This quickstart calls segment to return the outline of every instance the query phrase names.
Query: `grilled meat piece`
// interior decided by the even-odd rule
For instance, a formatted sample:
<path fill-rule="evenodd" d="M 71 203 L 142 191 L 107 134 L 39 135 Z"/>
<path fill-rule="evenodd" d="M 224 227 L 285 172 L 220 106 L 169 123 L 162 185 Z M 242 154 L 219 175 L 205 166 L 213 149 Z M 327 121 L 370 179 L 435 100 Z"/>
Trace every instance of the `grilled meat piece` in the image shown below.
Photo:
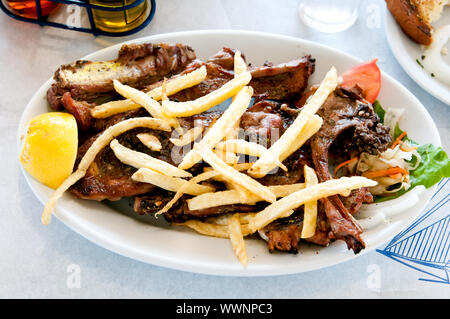
<path fill-rule="evenodd" d="M 260 209 L 261 205 L 247 205 L 241 204 L 221 206 L 207 208 L 199 210 L 190 210 L 186 200 L 190 197 L 184 194 L 168 212 L 164 213 L 164 216 L 167 221 L 173 223 L 181 223 L 191 219 L 203 219 L 207 217 L 230 213 L 243 212 L 255 212 Z M 148 194 L 141 195 L 134 198 L 134 208 L 135 212 L 141 215 L 151 215 L 157 212 L 165 206 L 173 197 L 174 193 L 156 191 Z"/>
<path fill-rule="evenodd" d="M 358 211 L 363 203 L 372 203 L 373 201 L 373 197 L 368 188 L 365 187 L 351 191 L 350 195 L 346 197 L 340 197 L 343 204 L 352 216 L 353 215 Z"/>
<path fill-rule="evenodd" d="M 182 222 L 194 218 L 200 218 L 227 213 L 236 212 L 252 212 L 262 210 L 268 203 L 259 203 L 256 205 L 232 205 L 212 207 L 205 209 L 193 211 L 188 208 L 186 200 L 190 196 L 184 195 L 170 211 L 164 214 L 167 220 L 171 222 Z M 273 113 L 257 112 L 251 112 L 253 107 L 243 114 L 249 121 L 240 121 L 240 127 L 243 132 L 254 131 L 256 126 L 263 136 L 267 136 L 275 123 L 277 123 L 275 127 L 282 133 L 284 131 L 283 122 L 293 120 L 288 117 L 282 117 L 277 111 L 275 107 L 276 103 L 274 103 Z M 266 176 L 260 182 L 267 185 L 271 185 L 290 184 L 299 182 L 303 177 L 303 167 L 299 163 L 305 159 L 299 155 L 295 155 L 284 162 L 289 167 L 289 172 L 278 170 L 276 174 Z M 157 195 L 156 199 L 151 192 L 150 194 L 135 197 L 134 210 L 140 214 L 151 214 L 162 208 L 173 196 L 169 194 L 166 197 Z M 222 112 L 210 112 L 187 118 L 183 118 L 180 124 L 187 128 L 196 121 L 201 121 L 201 125 L 208 126 L 220 116 Z M 193 169 L 197 169 L 201 172 L 202 164 L 197 164 L 198 168 L 194 166 Z M 277 118 L 274 122 L 268 121 L 264 116 L 272 119 Z M 159 202 L 162 205 L 154 205 Z M 257 106 L 254 110 L 258 110 Z"/>
<path fill-rule="evenodd" d="M 92 118 L 89 111 L 95 104 L 99 97 L 110 100 L 118 97 L 113 88 L 112 79 L 117 78 L 122 82 L 146 91 L 161 85 L 162 76 L 169 76 L 176 73 L 183 74 L 189 73 L 203 65 L 207 67 L 207 78 L 200 84 L 171 96 L 172 100 L 185 101 L 195 99 L 205 95 L 219 88 L 234 77 L 234 50 L 225 48 L 205 62 L 194 60 L 195 53 L 189 54 L 191 49 L 180 45 L 167 45 L 153 46 L 148 44 L 140 45 L 124 45 L 121 49 L 118 60 L 102 62 L 77 62 L 73 65 L 63 66 L 56 72 L 55 77 L 56 83 L 47 91 L 47 98 L 51 107 L 55 109 L 64 108 L 75 116 L 81 130 L 98 132 L 97 127 L 102 127 L 101 120 Z M 308 79 L 314 70 L 314 60 L 308 56 L 277 66 L 266 65 L 260 68 L 252 68 L 253 79 L 250 84 L 254 87 L 256 96 L 264 96 L 264 99 L 286 99 L 302 93 L 306 87 Z M 102 70 L 102 79 L 98 80 L 101 85 L 87 79 L 94 70 Z M 110 64 L 117 64 L 121 66 L 117 72 L 105 75 L 104 68 L 113 68 Z M 129 70 L 139 67 L 141 75 L 136 70 L 130 78 Z M 264 115 L 267 120 L 276 120 L 275 117 Z M 75 74 L 78 76 L 73 78 L 69 74 Z M 77 81 L 84 83 L 81 87 Z M 74 80 L 71 83 L 67 78 Z"/>
<path fill-rule="evenodd" d="M 189 219 L 195 219 L 228 213 L 239 212 L 255 212 L 263 210 L 268 204 L 264 202 L 257 203 L 256 205 L 248 205 L 240 204 L 212 207 L 200 210 L 189 210 L 186 200 L 192 196 L 184 195 L 168 212 L 164 214 L 166 219 L 171 222 L 183 222 Z M 268 175 L 258 181 L 264 185 L 288 185 L 304 181 L 303 174 L 303 166 L 305 162 L 305 155 L 303 150 L 294 154 L 283 163 L 288 167 L 289 171 L 285 172 L 280 169 L 274 174 Z M 173 198 L 173 194 L 168 192 L 162 195 L 156 192 L 156 197 L 152 191 L 151 193 L 135 197 L 134 206 L 135 211 L 139 214 L 153 214 L 159 210 Z"/>
<path fill-rule="evenodd" d="M 56 110 L 61 109 L 63 105 L 61 101 L 62 94 L 69 91 L 73 99 L 90 102 L 99 97 L 106 95 L 114 95 L 113 79 L 137 88 L 143 88 L 152 83 L 159 81 L 164 77 L 179 73 L 196 57 L 192 48 L 188 46 L 179 44 L 157 44 L 145 43 L 143 44 L 126 44 L 122 46 L 116 60 L 99 62 L 85 61 L 77 61 L 71 64 L 61 66 L 55 73 L 54 78 L 55 82 L 47 93 L 47 98 L 51 107 Z"/>
<path fill-rule="evenodd" d="M 257 180 L 262 184 L 267 186 L 276 185 L 286 185 L 304 182 L 304 177 L 303 173 L 304 169 L 304 165 L 312 166 L 312 163 L 309 149 L 305 148 L 301 148 L 282 162 L 288 168 L 287 172 L 283 170 L 278 168 L 275 173 L 268 174 L 265 176 Z"/>
<path fill-rule="evenodd" d="M 111 148 L 107 145 L 96 157 L 94 162 L 90 166 L 85 176 L 71 187 L 70 190 L 75 196 L 80 198 L 100 201 L 105 199 L 114 200 L 118 200 L 122 197 L 131 196 L 148 192 L 156 187 L 150 184 L 132 181 L 131 176 L 135 173 L 136 169 L 120 162 L 115 156 Z M 149 154 L 162 160 L 170 162 L 171 158 L 168 148 L 170 133 L 162 131 L 143 128 L 136 128 L 125 133 L 117 137 L 120 143 L 127 147 Z M 109 119 L 96 122 L 98 130 L 102 131 L 112 125 L 130 118 L 148 116 L 148 113 L 143 109 L 139 109 L 115 115 Z M 163 149 L 159 152 L 153 152 L 143 145 L 136 136 L 137 133 L 148 132 L 158 137 L 162 143 Z M 85 153 L 101 133 L 101 132 L 82 141 L 78 150 L 75 168 Z"/>
<path fill-rule="evenodd" d="M 267 99 L 282 100 L 289 100 L 300 96 L 306 88 L 310 75 L 315 71 L 315 59 L 312 59 L 310 55 L 303 56 L 304 57 L 274 66 L 265 66 L 251 69 L 252 79 L 250 84 L 255 90 L 255 94 L 266 94 Z"/>
<path fill-rule="evenodd" d="M 302 216 L 296 216 L 291 218 L 286 221 L 278 221 L 270 224 L 264 232 L 268 239 L 268 246 L 270 253 L 276 250 L 289 252 L 290 253 L 298 253 L 298 246 L 301 238 L 302 224 Z"/>
<path fill-rule="evenodd" d="M 75 117 L 79 129 L 85 131 L 91 128 L 93 120 L 91 115 L 90 110 L 94 105 L 86 102 L 78 101 L 74 100 L 71 96 L 71 92 L 65 92 L 62 97 L 61 102 L 65 109 Z"/>
<path fill-rule="evenodd" d="M 239 212 L 255 212 L 263 210 L 269 203 L 265 202 L 260 202 L 255 205 L 250 205 L 240 204 L 221 206 L 210 207 L 202 210 L 189 210 L 186 200 L 191 196 L 184 195 L 172 209 L 164 215 L 169 222 L 183 222 L 189 219 L 196 219 L 228 213 Z M 301 152 L 297 152 L 287 159 L 284 163 L 288 168 L 288 173 L 280 169 L 275 173 L 258 180 L 260 183 L 267 186 L 274 185 L 288 185 L 304 181 L 303 172 L 304 159 Z M 135 198 L 135 205 L 134 207 L 137 212 L 146 214 L 156 212 L 146 207 L 156 207 L 151 203 L 154 201 L 152 192 L 149 196 L 140 196 Z M 164 204 L 168 202 L 174 196 L 169 196 L 167 201 Z"/>
<path fill-rule="evenodd" d="M 290 99 L 300 95 L 305 89 L 310 75 L 314 72 L 315 66 L 315 61 L 309 54 L 301 58 L 275 66 L 268 64 L 261 67 L 254 67 L 250 68 L 252 79 L 249 85 L 253 87 L 256 95 L 264 94 L 266 99 L 281 100 Z M 203 82 L 196 86 L 182 91 L 169 98 L 180 101 L 192 100 L 205 95 L 219 88 L 234 77 L 234 58 L 235 50 L 228 48 L 224 48 L 210 58 L 204 63 L 197 60 L 191 63 L 186 70 L 193 70 L 205 65 L 207 69 L 207 77 Z"/>
<path fill-rule="evenodd" d="M 320 199 L 324 206 L 327 218 L 332 231 L 336 238 L 343 240 L 346 242 L 348 249 L 352 249 L 356 255 L 358 253 L 365 248 L 365 244 L 361 237 L 363 230 L 357 222 L 344 206 L 338 195 L 327 198 Z"/>
<path fill-rule="evenodd" d="M 118 200 L 126 196 L 132 196 L 149 192 L 156 187 L 151 184 L 135 182 L 131 178 L 136 169 L 120 162 L 115 156 L 111 148 L 107 145 L 97 156 L 95 160 L 90 166 L 85 176 L 70 188 L 70 191 L 76 196 L 80 198 L 100 201 L 105 199 L 114 200 Z M 136 136 L 137 133 L 148 132 L 157 136 L 162 137 L 160 142 L 168 141 L 168 137 L 163 135 L 168 132 L 138 128 L 129 131 L 117 137 L 120 143 L 135 150 L 147 153 L 162 160 L 170 161 L 170 155 L 165 152 L 152 152 L 141 143 Z M 87 140 L 80 148 L 77 157 L 79 161 L 89 147 L 98 136 L 97 135 Z"/>
<path fill-rule="evenodd" d="M 303 224 L 303 208 L 299 207 L 291 216 L 274 221 L 259 232 L 262 238 L 267 241 L 270 253 L 276 250 L 292 253 L 297 253 L 299 244 L 301 239 L 301 235 Z M 305 241 L 322 246 L 328 246 L 335 238 L 333 233 L 327 220 L 323 205 L 319 201 L 318 206 L 318 213 L 316 230 L 314 236 L 304 239 Z"/>
<path fill-rule="evenodd" d="M 372 106 L 360 100 L 355 92 L 337 88 L 327 99 L 317 113 L 325 120 L 322 127 L 311 139 L 312 156 L 319 181 L 323 182 L 332 178 L 329 169 L 329 150 L 333 143 L 333 150 L 341 150 L 348 154 L 352 152 L 360 153 L 365 152 L 376 154 L 385 150 L 391 141 L 388 128 L 382 125 L 379 118 L 374 111 Z M 366 246 L 361 238 L 362 230 L 345 206 L 338 195 L 322 200 L 332 230 L 337 238 L 345 240 L 349 248 L 353 249 L 356 253 Z M 371 202 L 372 198 L 366 189 L 362 189 L 358 195 L 353 194 L 353 199 L 362 201 L 349 208 L 353 211 L 360 206 L 362 202 Z"/>
<path fill-rule="evenodd" d="M 84 199 L 101 200 L 107 199 L 112 200 L 116 200 L 126 196 L 133 196 L 151 191 L 154 187 L 148 184 L 134 182 L 130 179 L 136 169 L 122 163 L 117 159 L 109 146 L 106 146 L 98 155 L 85 176 L 70 189 L 76 196 Z M 125 146 L 148 154 L 159 159 L 175 165 L 180 163 L 186 151 L 185 147 L 176 147 L 169 140 L 172 133 L 161 131 L 140 128 L 126 132 L 118 137 L 119 142 Z M 217 120 L 223 112 L 216 111 L 179 119 L 180 125 L 187 130 L 195 126 L 203 126 L 204 130 Z M 146 110 L 140 109 L 119 114 L 109 119 L 96 122 L 97 129 L 104 129 L 118 122 L 129 118 L 141 116 L 146 116 Z M 158 137 L 162 145 L 162 149 L 158 152 L 152 151 L 147 148 L 136 137 L 136 133 L 148 131 Z M 273 126 L 273 122 L 268 121 L 258 113 L 253 115 L 258 118 L 261 122 L 266 124 L 265 131 L 261 129 L 259 122 L 251 121 L 248 123 L 242 121 L 241 125 L 242 131 L 251 130 L 253 125 L 257 125 L 259 129 L 262 133 L 267 135 L 270 130 Z M 77 157 L 80 160 L 89 147 L 100 133 L 88 139 L 80 146 Z M 283 121 L 278 113 L 263 113 L 268 117 L 278 117 L 277 124 L 282 125 Z M 191 169 L 194 174 L 202 168 L 202 164 L 198 164 Z M 281 132 L 282 127 L 278 128 Z M 248 117 L 252 117 L 251 113 Z"/>

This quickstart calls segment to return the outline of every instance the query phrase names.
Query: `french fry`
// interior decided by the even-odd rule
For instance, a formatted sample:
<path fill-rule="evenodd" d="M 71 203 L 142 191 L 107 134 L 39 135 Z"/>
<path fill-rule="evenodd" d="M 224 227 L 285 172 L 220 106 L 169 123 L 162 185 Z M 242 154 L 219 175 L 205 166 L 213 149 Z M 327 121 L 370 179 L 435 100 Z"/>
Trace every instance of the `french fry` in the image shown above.
<path fill-rule="evenodd" d="M 237 164 L 239 159 L 236 155 L 235 153 L 223 151 L 224 150 L 214 150 L 214 153 L 223 161 L 227 164 L 232 165 Z"/>
<path fill-rule="evenodd" d="M 110 117 L 116 114 L 138 109 L 142 107 L 142 106 L 129 99 L 121 100 L 111 101 L 94 107 L 90 110 L 92 118 L 102 119 Z"/>
<path fill-rule="evenodd" d="M 236 51 L 234 57 L 234 78 L 238 75 L 247 71 L 247 66 L 241 55 L 240 51 Z M 225 140 L 232 139 L 237 139 L 239 135 L 240 127 L 240 120 L 238 120 L 234 126 L 228 128 L 227 132 L 224 137 Z M 231 100 L 234 101 L 235 97 L 234 95 Z"/>
<path fill-rule="evenodd" d="M 314 114 L 306 124 L 299 136 L 289 148 L 286 148 L 284 152 L 279 155 L 279 162 L 283 161 L 302 146 L 305 142 L 315 134 L 320 128 L 322 126 L 323 120 L 320 116 Z"/>
<path fill-rule="evenodd" d="M 250 156 L 261 157 L 264 153 L 268 151 L 265 147 L 259 144 L 241 139 L 231 139 L 218 143 L 215 147 L 216 149 L 220 149 L 228 152 L 232 152 L 241 154 L 245 154 Z M 285 171 L 288 170 L 286 166 L 280 162 L 276 165 L 280 167 Z"/>
<path fill-rule="evenodd" d="M 229 218 L 234 214 L 221 214 L 223 215 L 213 216 L 206 219 L 205 218 L 205 222 L 212 224 L 221 225 L 227 225 Z M 257 214 L 255 213 L 238 213 L 239 215 L 239 220 L 241 224 L 248 224 L 249 220 L 254 216 Z"/>
<path fill-rule="evenodd" d="M 338 83 L 338 78 L 336 70 L 333 66 L 328 72 L 319 87 L 309 99 L 298 116 L 279 139 L 270 147 L 266 153 L 259 158 L 249 171 L 249 174 L 254 177 L 261 178 L 278 165 L 276 163 L 280 162 L 280 154 L 287 156 L 297 150 L 291 147 L 295 145 L 298 149 L 301 145 L 296 141 L 300 139 L 304 140 L 301 135 L 304 128 L 308 122 L 326 100 L 330 93 L 334 91 Z"/>
<path fill-rule="evenodd" d="M 239 171 L 246 171 L 254 164 L 252 163 L 237 163 L 239 164 L 232 165 L 232 169 L 233 168 Z M 208 169 L 213 169 L 211 168 L 205 168 Z"/>
<path fill-rule="evenodd" d="M 211 179 L 222 183 L 225 184 L 227 189 L 232 190 L 236 190 L 244 192 L 248 192 L 246 190 L 239 185 L 238 185 L 234 183 L 228 179 L 219 174 Z"/>
<path fill-rule="evenodd" d="M 240 130 L 240 120 L 238 120 L 234 126 L 227 129 L 227 132 L 224 137 L 225 140 L 238 139 Z"/>
<path fill-rule="evenodd" d="M 115 90 L 121 95 L 127 98 L 132 100 L 143 107 L 154 117 L 165 121 L 172 127 L 180 131 L 180 125 L 177 119 L 169 117 L 163 114 L 161 110 L 161 105 L 155 100 L 145 93 L 129 86 L 121 84 L 119 81 L 115 80 L 113 82 Z"/>
<path fill-rule="evenodd" d="M 164 101 L 169 100 L 167 93 L 167 89 L 166 91 L 167 85 L 167 78 L 164 77 L 163 82 L 161 86 L 161 101 Z"/>
<path fill-rule="evenodd" d="M 250 72 L 245 72 L 238 75 L 218 89 L 204 96 L 192 101 L 183 102 L 163 101 L 162 106 L 162 110 L 165 115 L 169 117 L 186 117 L 201 113 L 223 102 L 229 98 L 237 94 L 244 86 L 250 82 L 251 78 Z"/>
<path fill-rule="evenodd" d="M 197 184 L 201 182 L 210 179 L 215 178 L 221 174 L 211 168 L 207 168 L 208 170 L 196 176 L 191 179 L 181 187 L 178 190 L 174 196 L 171 201 L 170 201 L 159 211 L 154 216 L 158 216 L 159 214 L 167 212 L 185 193 L 185 189 L 188 189 L 192 187 L 192 185 Z M 232 166 L 239 171 L 246 170 L 250 167 L 249 163 L 242 163 L 237 165 Z"/>
<path fill-rule="evenodd" d="M 191 72 L 180 76 L 175 77 L 171 79 L 167 80 L 165 92 L 168 97 L 183 90 L 192 87 L 201 83 L 206 78 L 207 74 L 207 70 L 205 66 L 203 66 Z M 160 100 L 162 97 L 162 86 L 158 86 L 160 87 L 155 88 L 147 93 L 151 97 L 156 100 Z"/>
<path fill-rule="evenodd" d="M 211 224 L 203 222 L 196 220 L 189 220 L 183 223 L 176 223 L 173 225 L 184 226 L 190 228 L 194 230 L 203 235 L 214 237 L 225 238 L 230 238 L 228 226 L 224 225 L 219 225 Z M 253 233 L 249 230 L 248 225 L 241 225 L 241 229 L 243 236 L 251 235 L 249 234 Z"/>
<path fill-rule="evenodd" d="M 206 223 L 196 220 L 189 220 L 183 223 L 176 223 L 175 225 L 188 227 L 203 235 L 208 236 L 222 238 L 229 238 L 229 233 L 228 228 L 227 226 L 210 224 Z"/>
<path fill-rule="evenodd" d="M 77 170 L 68 177 L 54 192 L 45 205 L 41 218 L 41 222 L 46 225 L 51 222 L 51 214 L 58 200 L 63 194 L 63 193 L 79 180 L 85 176 L 87 170 L 98 154 L 114 137 L 123 133 L 136 127 L 146 127 L 157 130 L 170 131 L 170 126 L 162 120 L 148 117 L 143 117 L 139 118 L 134 118 L 123 121 L 109 127 L 96 139 L 86 152 L 79 164 Z"/>
<path fill-rule="evenodd" d="M 185 190 L 194 187 L 192 186 L 201 182 L 212 178 L 218 175 L 219 173 L 215 171 L 211 170 L 212 171 L 205 172 L 198 175 L 194 177 L 186 183 L 183 184 L 177 191 L 173 198 L 159 211 L 154 215 L 158 217 L 158 215 L 166 212 L 185 194 Z"/>
<path fill-rule="evenodd" d="M 185 133 L 179 138 L 170 138 L 169 140 L 175 145 L 181 147 L 190 143 L 197 139 L 202 133 L 203 132 L 203 128 L 201 126 L 197 126 L 192 128 Z"/>
<path fill-rule="evenodd" d="M 168 176 L 179 177 L 192 177 L 192 174 L 183 170 L 164 161 L 155 158 L 147 154 L 135 151 L 128 148 L 120 144 L 117 140 L 113 140 L 110 144 L 110 146 L 114 153 L 117 158 L 123 163 L 132 166 L 136 168 L 147 168 Z"/>
<path fill-rule="evenodd" d="M 206 67 L 202 65 L 202 67 L 189 73 L 169 79 L 166 86 L 166 94 L 169 96 L 185 89 L 196 85 L 202 82 L 206 78 L 207 72 Z M 91 115 L 95 118 L 106 118 L 119 113 L 140 108 L 142 106 L 127 98 L 126 100 L 114 101 L 99 105 L 95 107 L 91 111 Z M 157 101 L 161 100 L 162 96 L 162 87 L 160 86 L 145 93 L 150 97 Z"/>
<path fill-rule="evenodd" d="M 347 196 L 350 194 L 351 190 L 363 187 L 369 187 L 377 185 L 377 182 L 360 176 L 355 176 L 351 177 L 342 177 L 338 179 L 328 181 L 300 190 L 280 199 L 276 202 L 268 206 L 252 218 L 249 223 L 250 230 L 256 231 L 264 227 L 281 216 L 285 216 L 285 212 L 296 208 L 305 203 L 318 200 L 318 199 L 338 194 L 343 196 Z"/>
<path fill-rule="evenodd" d="M 304 205 L 304 216 L 302 230 L 301 234 L 301 238 L 307 238 L 312 237 L 315 233 L 317 217 L 317 199 L 316 201 L 306 202 Z M 314 170 L 306 165 L 304 167 L 305 184 L 306 188 L 313 186 L 318 184 L 318 179 Z"/>
<path fill-rule="evenodd" d="M 85 176 L 86 172 L 85 170 L 77 170 L 69 176 L 54 192 L 46 203 L 44 210 L 41 216 L 41 223 L 45 225 L 50 224 L 51 220 L 51 214 L 55 206 L 57 201 L 64 193 L 66 191 L 80 179 Z"/>
<path fill-rule="evenodd" d="M 132 175 L 132 180 L 140 182 L 149 183 L 172 192 L 177 192 L 184 185 L 189 182 L 185 180 L 180 178 L 175 177 L 171 177 L 160 173 L 147 168 L 141 168 Z M 198 195 L 209 192 L 214 191 L 214 188 L 210 186 L 195 184 L 191 184 L 183 189 L 184 193 L 192 195 Z"/>
<path fill-rule="evenodd" d="M 160 151 L 162 147 L 161 143 L 158 138 L 154 135 L 149 133 L 139 133 L 141 134 L 137 134 L 138 139 L 147 147 L 151 150 L 156 151 Z"/>
<path fill-rule="evenodd" d="M 251 219 L 252 218 L 257 214 L 255 213 L 239 213 L 239 219 L 241 224 L 248 224 Z"/>
<path fill-rule="evenodd" d="M 246 171 L 251 167 L 253 163 L 236 163 L 238 164 L 231 165 L 231 167 L 239 171 Z M 211 167 L 205 167 L 203 168 L 204 172 L 212 171 L 215 170 Z M 217 175 L 220 176 L 220 174 Z"/>
<path fill-rule="evenodd" d="M 284 197 L 285 197 L 293 193 L 303 189 L 305 188 L 305 184 L 303 183 L 294 183 L 296 184 L 279 185 L 269 186 L 269 190 L 270 189 L 274 192 L 277 197 L 277 198 Z"/>
<path fill-rule="evenodd" d="M 214 147 L 217 149 L 224 150 L 224 151 L 237 153 L 260 157 L 268 150 L 265 147 L 259 144 L 241 139 L 230 139 L 219 143 Z"/>
<path fill-rule="evenodd" d="M 240 118 L 247 108 L 251 100 L 253 93 L 253 89 L 250 87 L 245 87 L 240 90 L 235 99 L 227 109 L 221 116 L 209 129 L 205 134 L 202 140 L 194 145 L 194 150 L 192 150 L 185 155 L 182 161 L 179 165 L 179 168 L 184 169 L 188 169 L 201 160 L 201 158 L 198 153 L 194 152 L 195 149 L 210 149 L 212 148 L 223 139 L 228 127 L 233 126 Z"/>
<path fill-rule="evenodd" d="M 240 51 L 236 51 L 234 57 L 234 70 L 235 76 L 241 74 L 245 72 L 247 72 L 247 65 L 241 55 L 241 53 Z"/>
<path fill-rule="evenodd" d="M 225 177 L 263 199 L 272 203 L 276 201 L 276 197 L 270 189 L 264 186 L 257 181 L 253 179 L 249 176 L 242 173 L 229 166 L 219 158 L 209 149 L 201 149 L 197 150 L 205 162 L 206 162 L 215 170 L 221 173 Z"/>
<path fill-rule="evenodd" d="M 244 238 L 241 227 L 239 216 L 239 214 L 234 214 L 228 221 L 228 230 L 230 239 L 234 252 L 238 259 L 245 268 L 248 262 L 248 258 L 245 246 Z"/>
<path fill-rule="evenodd" d="M 217 176 L 212 177 L 213 180 L 224 183 L 226 185 L 227 189 L 232 189 L 242 191 L 246 191 L 244 188 L 239 185 L 234 183 L 220 174 L 215 175 Z M 249 169 L 253 163 L 239 163 L 237 164 L 231 165 L 233 168 L 239 171 L 245 171 Z M 204 170 L 205 172 L 209 171 L 213 171 L 215 170 L 211 167 L 205 167 Z"/>
<path fill-rule="evenodd" d="M 253 204 L 262 200 L 260 197 L 247 191 L 247 192 L 232 189 L 230 190 L 222 191 L 211 193 L 206 193 L 187 200 L 188 206 L 190 210 L 198 210 L 213 207 L 237 204 Z M 303 183 L 297 183 L 299 184 L 280 185 L 268 186 L 269 190 L 278 198 L 287 196 L 302 189 L 305 187 Z"/>

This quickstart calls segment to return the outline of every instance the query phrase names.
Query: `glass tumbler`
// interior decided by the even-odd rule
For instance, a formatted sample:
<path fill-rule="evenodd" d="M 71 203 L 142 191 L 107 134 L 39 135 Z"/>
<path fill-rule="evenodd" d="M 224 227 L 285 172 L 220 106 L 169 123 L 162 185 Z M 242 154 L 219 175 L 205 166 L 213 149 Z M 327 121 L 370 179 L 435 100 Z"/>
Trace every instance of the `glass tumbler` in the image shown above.
<path fill-rule="evenodd" d="M 321 32 L 332 33 L 344 31 L 350 27 L 356 20 L 358 16 L 358 12 L 359 0 L 300 0 L 299 9 L 299 14 L 301 19 L 305 24 L 314 29 Z"/>

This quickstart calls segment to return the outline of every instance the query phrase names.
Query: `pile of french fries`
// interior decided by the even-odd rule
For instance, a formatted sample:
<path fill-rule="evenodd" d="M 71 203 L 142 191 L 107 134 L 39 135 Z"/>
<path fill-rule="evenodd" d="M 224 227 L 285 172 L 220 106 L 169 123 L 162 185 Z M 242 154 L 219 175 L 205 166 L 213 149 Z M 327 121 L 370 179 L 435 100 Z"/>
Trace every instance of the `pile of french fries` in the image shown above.
<path fill-rule="evenodd" d="M 252 87 L 248 86 L 252 76 L 238 51 L 235 55 L 235 77 L 220 88 L 193 101 L 181 102 L 170 101 L 168 96 L 201 83 L 207 76 L 206 68 L 202 67 L 190 73 L 174 77 L 149 92 L 142 92 L 114 80 L 115 90 L 126 99 L 96 106 L 91 111 L 92 116 L 99 119 L 142 107 L 146 109 L 151 117 L 134 118 L 120 122 L 106 129 L 87 151 L 76 170 L 54 193 L 46 204 L 42 217 L 42 223 L 48 224 L 57 201 L 69 187 L 83 177 L 96 156 L 108 144 L 120 161 L 138 169 L 132 176 L 133 180 L 152 184 L 177 194 L 156 215 L 166 212 L 185 194 L 195 196 L 187 201 L 189 209 L 197 210 L 224 205 L 241 204 L 253 205 L 262 201 L 271 203 L 259 213 L 238 213 L 210 217 L 203 221 L 189 220 L 181 224 L 205 235 L 230 239 L 233 250 L 241 263 L 246 267 L 248 260 L 244 237 L 253 234 L 277 219 L 290 216 L 298 206 L 304 205 L 304 220 L 301 237 L 308 238 L 315 234 L 317 214 L 317 200 L 336 194 L 347 196 L 354 189 L 373 186 L 377 183 L 364 177 L 344 177 L 319 184 L 314 169 L 304 166 L 305 183 L 277 186 L 264 186 L 256 178 L 261 178 L 277 167 L 288 170 L 282 162 L 304 144 L 321 127 L 323 120 L 315 114 L 339 82 L 335 67 L 331 68 L 314 94 L 309 98 L 296 119 L 278 140 L 267 149 L 261 145 L 238 138 L 239 120 L 249 106 L 253 93 Z M 175 146 L 183 146 L 194 142 L 194 146 L 183 158 L 178 167 L 155 158 L 147 154 L 135 151 L 120 144 L 115 137 L 136 127 L 146 127 L 155 130 L 178 131 L 180 138 L 169 139 Z M 201 136 L 204 130 L 195 127 L 184 133 L 177 118 L 186 117 L 204 112 L 232 97 L 232 103 L 216 122 Z M 156 136 L 146 133 L 137 134 L 140 141 L 153 151 L 161 151 L 161 143 Z M 201 174 L 194 176 L 186 170 L 202 160 L 209 165 Z M 212 185 L 204 182 L 210 179 L 223 182 L 228 190 L 217 191 Z M 258 158 L 254 163 L 238 163 L 238 153 Z"/>

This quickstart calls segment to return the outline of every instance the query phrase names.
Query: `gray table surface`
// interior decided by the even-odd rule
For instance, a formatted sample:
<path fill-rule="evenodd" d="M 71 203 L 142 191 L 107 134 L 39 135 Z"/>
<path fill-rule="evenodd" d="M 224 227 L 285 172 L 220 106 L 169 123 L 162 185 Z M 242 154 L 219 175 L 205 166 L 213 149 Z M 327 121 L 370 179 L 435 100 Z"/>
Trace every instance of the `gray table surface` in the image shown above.
<path fill-rule="evenodd" d="M 178 0 L 157 1 L 157 10 L 154 20 L 143 30 L 133 36 L 117 39 L 103 37 L 95 38 L 90 35 L 41 27 L 16 21 L 0 13 L 0 129 L 1 137 L 0 196 L 1 210 L 0 233 L 0 297 L 7 298 L 120 298 L 125 297 L 148 298 L 301 298 L 387 298 L 450 297 L 448 284 L 438 284 L 419 280 L 419 273 L 374 251 L 348 262 L 320 270 L 294 275 L 259 278 L 238 278 L 209 276 L 171 270 L 146 264 L 123 257 L 99 247 L 72 231 L 56 219 L 48 228 L 40 224 L 41 205 L 28 187 L 18 165 L 16 144 L 18 123 L 23 110 L 34 93 L 53 73 L 57 67 L 109 45 L 142 36 L 169 32 L 202 29 L 238 29 L 271 32 L 307 39 L 331 46 L 363 59 L 378 57 L 380 67 L 402 83 L 424 104 L 438 127 L 445 149 L 449 151 L 450 107 L 430 95 L 409 78 L 395 59 L 388 45 L 384 31 L 384 1 L 364 1 L 355 24 L 345 32 L 334 34 L 319 33 L 306 27 L 298 18 L 298 0 L 273 1 L 269 0 Z M 71 269 L 79 270 L 80 277 L 79 286 L 70 284 Z"/>

